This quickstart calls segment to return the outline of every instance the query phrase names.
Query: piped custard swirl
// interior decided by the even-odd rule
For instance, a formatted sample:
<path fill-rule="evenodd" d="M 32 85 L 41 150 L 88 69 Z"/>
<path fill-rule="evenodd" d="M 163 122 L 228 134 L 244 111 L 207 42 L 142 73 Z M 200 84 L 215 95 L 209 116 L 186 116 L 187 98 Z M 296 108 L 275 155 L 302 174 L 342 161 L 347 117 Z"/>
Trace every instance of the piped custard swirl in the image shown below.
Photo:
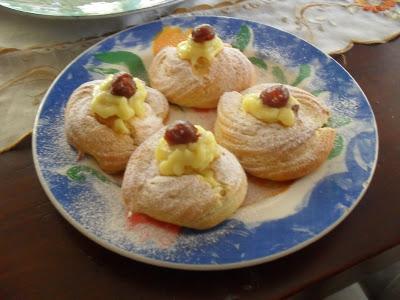
<path fill-rule="evenodd" d="M 242 98 L 242 109 L 256 118 L 267 123 L 276 123 L 278 122 L 287 127 L 293 126 L 296 120 L 296 116 L 300 107 L 300 104 L 296 98 L 290 94 L 287 88 L 283 86 L 274 86 L 263 90 L 260 94 L 254 93 L 245 94 Z"/>
<path fill-rule="evenodd" d="M 211 63 L 215 56 L 223 49 L 224 45 L 222 41 L 216 34 L 213 28 L 210 25 L 204 24 L 196 27 L 186 41 L 179 43 L 177 47 L 177 53 L 180 58 L 185 60 L 189 60 L 194 67 L 200 68 L 207 65 Z"/>
<path fill-rule="evenodd" d="M 163 138 L 160 140 L 155 152 L 155 156 L 159 169 L 161 175 L 168 176 L 180 176 L 186 174 L 198 174 L 204 178 L 213 187 L 219 187 L 220 185 L 215 179 L 209 165 L 220 155 L 214 135 L 210 132 L 198 125 L 193 125 L 187 121 L 177 121 L 168 127 Z"/>
<path fill-rule="evenodd" d="M 96 86 L 93 92 L 93 99 L 91 103 L 91 108 L 97 117 L 100 117 L 100 122 L 109 126 L 116 132 L 122 134 L 130 134 L 130 130 L 126 123 L 126 122 L 134 117 L 143 118 L 145 114 L 144 102 L 147 96 L 147 92 L 145 88 L 145 84 L 138 78 L 133 78 L 130 74 L 124 73 L 125 74 L 111 75 L 104 80 L 100 85 Z"/>

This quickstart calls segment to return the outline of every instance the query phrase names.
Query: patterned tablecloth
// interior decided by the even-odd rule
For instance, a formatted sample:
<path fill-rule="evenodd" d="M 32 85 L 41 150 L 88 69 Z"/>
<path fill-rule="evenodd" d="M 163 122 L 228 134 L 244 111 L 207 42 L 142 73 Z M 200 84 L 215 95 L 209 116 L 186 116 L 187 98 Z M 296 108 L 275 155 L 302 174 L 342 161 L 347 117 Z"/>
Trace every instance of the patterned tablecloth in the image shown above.
<path fill-rule="evenodd" d="M 3 125 L 0 129 L 0 153 L 11 148 L 31 132 L 36 111 L 45 92 L 58 73 L 79 53 L 105 36 L 130 26 L 142 23 L 152 19 L 166 17 L 156 10 L 141 14 L 106 19 L 88 20 L 56 20 L 36 18 L 15 14 L 7 10 L 0 10 L 0 117 L 3 121 Z M 218 0 L 189 0 L 163 14 L 204 15 L 222 15 L 244 18 L 274 26 L 302 37 L 328 53 L 343 53 L 350 49 L 354 43 L 383 43 L 398 36 L 400 32 L 400 7 L 399 0 L 345 0 L 341 1 L 277 0 L 234 0 L 222 2 Z"/>

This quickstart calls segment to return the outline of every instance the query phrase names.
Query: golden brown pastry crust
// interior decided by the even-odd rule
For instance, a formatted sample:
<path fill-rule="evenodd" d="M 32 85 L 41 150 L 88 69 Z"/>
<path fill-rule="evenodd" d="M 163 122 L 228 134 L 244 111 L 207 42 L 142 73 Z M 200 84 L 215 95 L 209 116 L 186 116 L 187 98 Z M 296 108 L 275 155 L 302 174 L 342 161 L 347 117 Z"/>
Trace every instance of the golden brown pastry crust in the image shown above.
<path fill-rule="evenodd" d="M 167 176 L 161 176 L 155 158 L 155 150 L 159 141 L 163 136 L 165 129 L 161 131 L 151 137 L 136 149 L 130 159 L 125 172 L 122 187 L 122 195 L 127 208 L 133 212 L 143 213 L 159 220 L 187 227 L 198 229 L 206 229 L 215 226 L 232 215 L 243 202 L 247 191 L 247 179 L 244 171 L 235 157 L 227 150 L 219 146 L 220 156 L 210 164 L 217 181 L 221 183 L 224 188 L 224 194 L 220 194 L 199 175 Z"/>
<path fill-rule="evenodd" d="M 208 71 L 203 74 L 193 69 L 190 61 L 180 59 L 175 47 L 166 47 L 159 52 L 153 60 L 149 70 L 149 74 L 151 86 L 159 90 L 167 97 L 170 102 L 183 106 L 202 108 L 215 108 L 221 95 L 225 92 L 230 91 L 240 91 L 249 87 L 255 82 L 255 71 L 253 66 L 246 56 L 236 49 L 225 46 L 211 62 Z"/>
<path fill-rule="evenodd" d="M 295 179 L 310 173 L 322 164 L 327 158 L 333 146 L 335 135 L 335 130 L 331 128 L 321 128 L 327 121 L 329 117 L 329 111 L 319 103 L 313 95 L 298 88 L 286 86 L 290 92 L 300 103 L 300 108 L 295 125 L 289 128 L 277 123 L 266 124 L 241 109 L 242 94 L 257 93 L 274 84 L 260 84 L 239 93 L 235 92 L 226 93 L 221 97 L 218 107 L 217 119 L 215 125 L 215 134 L 217 142 L 235 154 L 246 171 L 250 174 L 262 178 L 279 181 Z"/>
<path fill-rule="evenodd" d="M 95 158 L 101 169 L 108 173 L 116 173 L 124 170 L 130 156 L 137 146 L 152 134 L 162 128 L 163 122 L 168 113 L 168 103 L 165 97 L 159 92 L 151 88 L 147 87 L 148 95 L 145 101 L 146 115 L 143 119 L 133 118 L 129 124 L 133 131 L 132 135 L 118 134 L 109 127 L 98 122 L 90 107 L 94 87 L 102 81 L 96 80 L 84 84 L 77 88 L 69 98 L 65 111 L 65 130 L 68 142 L 78 150 L 78 151 L 89 154 Z"/>

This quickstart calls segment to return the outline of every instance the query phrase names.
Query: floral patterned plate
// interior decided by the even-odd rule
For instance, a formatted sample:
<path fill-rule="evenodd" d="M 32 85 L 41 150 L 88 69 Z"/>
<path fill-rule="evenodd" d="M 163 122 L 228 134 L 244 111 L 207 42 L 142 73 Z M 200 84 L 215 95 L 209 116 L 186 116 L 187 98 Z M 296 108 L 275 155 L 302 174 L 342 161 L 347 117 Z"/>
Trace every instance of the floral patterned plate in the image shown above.
<path fill-rule="evenodd" d="M 133 13 L 142 13 L 147 10 L 152 9 L 161 9 L 166 6 L 176 4 L 183 1 L 181 0 L 154 0 L 150 1 L 130 0 L 123 0 L 119 1 L 113 0 L 62 0 L 58 1 L 46 0 L 37 1 L 15 0 L 0 0 L 0 5 L 18 12 L 38 16 L 56 18 L 92 18 L 116 16 Z"/>
<path fill-rule="evenodd" d="M 38 176 L 49 198 L 62 215 L 76 228 L 85 235 L 110 250 L 133 259 L 158 266 L 184 269 L 207 270 L 236 268 L 253 265 L 273 260 L 300 249 L 325 235 L 344 219 L 361 199 L 371 179 L 376 163 L 378 146 L 375 119 L 367 99 L 353 78 L 331 58 L 308 43 L 290 34 L 268 26 L 238 19 L 218 17 L 167 18 L 126 30 L 100 42 L 75 59 L 58 77 L 49 90 L 38 112 L 33 137 L 33 155 Z M 314 94 L 331 109 L 332 113 L 328 126 L 336 128 L 338 135 L 328 160 L 315 172 L 294 182 L 278 183 L 249 177 L 249 190 L 244 204 L 232 218 L 210 230 L 198 231 L 160 222 L 139 214 L 128 214 L 122 204 L 120 190 L 121 178 L 109 176 L 102 172 L 90 157 L 77 161 L 77 153 L 67 144 L 64 132 L 64 108 L 71 93 L 82 83 L 124 70 L 148 81 L 147 69 L 152 58 L 163 46 L 176 44 L 186 38 L 191 28 L 202 23 L 208 23 L 214 26 L 223 40 L 230 43 L 247 55 L 256 68 L 260 82 L 281 82 L 300 87 Z M 169 120 L 183 118 L 212 129 L 216 110 L 194 110 L 171 105 Z"/>

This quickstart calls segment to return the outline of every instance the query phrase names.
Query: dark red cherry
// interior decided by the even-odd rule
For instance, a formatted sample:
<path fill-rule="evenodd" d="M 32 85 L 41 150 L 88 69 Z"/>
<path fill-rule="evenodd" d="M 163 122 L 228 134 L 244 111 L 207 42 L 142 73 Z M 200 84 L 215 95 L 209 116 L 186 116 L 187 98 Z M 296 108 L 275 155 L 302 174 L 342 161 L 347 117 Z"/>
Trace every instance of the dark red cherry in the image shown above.
<path fill-rule="evenodd" d="M 193 41 L 198 42 L 196 43 L 201 43 L 212 40 L 215 36 L 215 32 L 214 28 L 210 25 L 206 24 L 202 24 L 202 25 L 197 26 L 193 29 L 192 33 L 192 37 Z"/>
<path fill-rule="evenodd" d="M 132 76 L 131 75 L 127 73 L 122 73 L 124 74 L 119 74 L 115 75 L 111 85 L 111 94 L 118 96 L 123 96 L 127 98 L 129 98 L 135 94 L 137 88 Z"/>
<path fill-rule="evenodd" d="M 287 88 L 282 85 L 276 85 L 278 86 L 273 86 L 265 89 L 261 92 L 260 97 L 261 101 L 262 100 L 263 104 L 267 105 L 271 107 L 278 108 L 284 107 L 287 103 L 289 99 L 289 92 Z"/>
<path fill-rule="evenodd" d="M 196 142 L 198 140 L 199 136 L 197 128 L 189 121 L 177 121 L 167 127 L 164 137 L 169 145 L 174 145 L 192 143 Z"/>

